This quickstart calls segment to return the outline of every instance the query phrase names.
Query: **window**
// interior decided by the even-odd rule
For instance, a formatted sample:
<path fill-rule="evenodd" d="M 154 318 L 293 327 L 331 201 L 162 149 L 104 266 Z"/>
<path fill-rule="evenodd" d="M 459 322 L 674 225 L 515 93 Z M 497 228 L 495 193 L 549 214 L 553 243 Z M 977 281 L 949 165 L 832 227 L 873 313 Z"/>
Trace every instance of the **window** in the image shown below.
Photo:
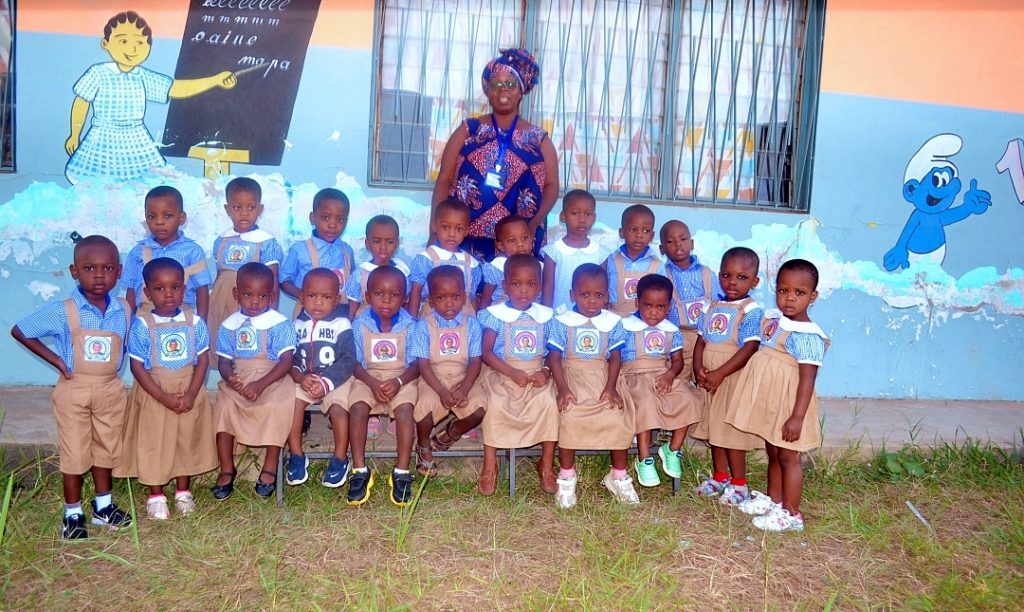
<path fill-rule="evenodd" d="M 14 9 L 12 0 L 0 0 L 0 172 L 13 172 L 15 168 L 14 159 L 14 105 L 15 101 L 14 92 Z"/>
<path fill-rule="evenodd" d="M 441 153 L 449 135 L 466 118 L 489 112 L 478 75 L 500 47 L 524 46 L 535 54 L 542 71 L 539 85 L 524 99 L 523 115 L 548 131 L 559 155 L 560 177 L 564 189 L 583 187 L 604 198 L 806 210 L 810 191 L 810 173 L 824 9 L 822 0 L 542 0 L 533 2 L 434 0 L 387 0 L 378 6 L 374 137 L 371 149 L 371 184 L 428 187 L 437 174 Z"/>

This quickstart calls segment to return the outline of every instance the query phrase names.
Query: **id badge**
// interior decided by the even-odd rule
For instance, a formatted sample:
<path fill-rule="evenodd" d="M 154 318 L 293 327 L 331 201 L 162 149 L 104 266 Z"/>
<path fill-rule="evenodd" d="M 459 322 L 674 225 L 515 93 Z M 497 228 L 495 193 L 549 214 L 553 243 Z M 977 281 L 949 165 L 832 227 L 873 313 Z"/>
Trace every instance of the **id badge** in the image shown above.
<path fill-rule="evenodd" d="M 502 179 L 500 173 L 494 171 L 490 171 L 486 173 L 485 180 L 485 185 L 493 189 L 499 190 L 503 189 L 503 184 Z"/>

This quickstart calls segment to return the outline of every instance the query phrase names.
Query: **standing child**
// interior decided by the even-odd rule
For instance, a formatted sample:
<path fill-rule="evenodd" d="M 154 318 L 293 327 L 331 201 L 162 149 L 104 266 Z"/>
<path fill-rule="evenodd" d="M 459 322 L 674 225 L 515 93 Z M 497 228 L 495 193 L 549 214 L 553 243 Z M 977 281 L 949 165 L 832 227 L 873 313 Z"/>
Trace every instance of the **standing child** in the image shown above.
<path fill-rule="evenodd" d="M 82 239 L 74 248 L 74 262 L 68 270 L 79 286 L 66 300 L 50 303 L 19 321 L 11 330 L 12 336 L 61 373 L 51 397 L 57 426 L 59 453 L 65 503 L 61 536 L 65 540 L 87 539 L 88 535 L 81 500 L 84 473 L 91 471 L 96 492 L 92 505 L 93 524 L 117 528 L 131 525 L 131 517 L 112 502 L 112 469 L 121 462 L 121 434 L 124 423 L 126 403 L 124 385 L 118 375 L 122 363 L 124 342 L 128 331 L 131 313 L 127 302 L 110 296 L 122 271 L 117 247 L 106 237 L 95 235 Z M 40 340 L 52 336 L 55 345 L 53 350 Z"/>
<path fill-rule="evenodd" d="M 638 453 L 635 465 L 639 483 L 646 487 L 658 486 L 660 481 L 650 449 L 653 429 L 671 431 L 671 441 L 657 448 L 662 469 L 670 478 L 681 478 L 682 447 L 688 428 L 700 418 L 700 398 L 688 382 L 678 378 L 683 366 L 683 337 L 678 327 L 667 320 L 673 289 L 671 282 L 664 276 L 652 274 L 642 277 L 637 284 L 636 312 L 621 321 L 627 336 L 622 351 L 622 372 L 620 378 L 620 395 L 625 399 L 626 409 L 633 415 Z"/>
<path fill-rule="evenodd" d="M 550 381 L 550 369 L 543 365 L 548 335 L 548 324 L 554 315 L 551 309 L 536 302 L 541 289 L 541 264 L 532 255 L 520 254 L 509 257 L 505 265 L 505 303 L 492 305 L 479 313 L 479 321 L 483 329 L 482 348 L 484 362 L 490 369 L 481 376 L 485 392 L 490 403 L 483 419 L 484 460 L 478 484 L 478 491 L 484 495 L 494 494 L 497 484 L 497 448 L 524 448 L 542 443 L 542 456 L 537 465 L 542 489 L 549 494 L 557 493 L 556 479 L 553 469 L 554 450 L 558 436 L 558 412 L 554 386 Z"/>
<path fill-rule="evenodd" d="M 279 265 L 283 258 L 283 251 L 275 238 L 257 226 L 257 222 L 263 211 L 261 186 L 256 180 L 246 177 L 237 177 L 228 182 L 225 191 L 226 203 L 224 208 L 232 223 L 232 228 L 213 241 L 213 252 L 217 273 L 210 300 L 209 314 L 206 319 L 215 353 L 220 324 L 238 309 L 238 305 L 232 294 L 235 287 L 237 270 L 243 265 L 250 262 L 260 262 L 268 266 L 274 274 L 276 287 Z"/>
<path fill-rule="evenodd" d="M 221 473 L 211 491 L 216 499 L 225 500 L 232 494 L 235 476 L 234 455 L 235 444 L 267 448 L 263 466 L 255 486 L 256 493 L 265 499 L 274 493 L 276 482 L 276 468 L 281 448 L 289 432 L 295 398 L 294 386 L 288 374 L 292 366 L 296 332 L 288 318 L 270 307 L 276 292 L 273 272 L 264 264 L 252 262 L 244 265 L 238 270 L 234 295 L 241 309 L 224 321 L 219 332 L 218 347 L 218 368 L 222 379 L 219 383 L 215 416 L 216 441 Z"/>
<path fill-rule="evenodd" d="M 607 310 L 608 286 L 605 271 L 597 264 L 583 264 L 574 271 L 571 298 L 575 305 L 574 309 L 555 316 L 550 325 L 548 361 L 557 390 L 557 402 L 560 414 L 559 431 L 559 456 L 560 468 L 556 501 L 561 508 L 572 508 L 576 503 L 576 487 L 575 452 L 580 449 L 611 450 L 611 470 L 601 481 L 617 501 L 628 503 L 640 503 L 627 469 L 627 454 L 634 435 L 632 414 L 623 409 L 623 401 L 616 388 L 621 364 L 621 350 L 625 342 L 625 332 L 620 323 L 620 317 Z"/>
<path fill-rule="evenodd" d="M 543 290 L 541 302 L 559 312 L 570 309 L 572 305 L 570 294 L 573 274 L 577 267 L 585 263 L 604 264 L 610 253 L 588 237 L 596 219 L 596 199 L 588 192 L 580 188 L 567 192 L 562 200 L 562 209 L 559 215 L 559 220 L 566 225 L 566 235 L 554 243 L 546 245 L 541 250 L 543 257 Z"/>
<path fill-rule="evenodd" d="M 746 475 L 746 452 L 760 447 L 762 441 L 756 436 L 740 431 L 725 421 L 726 414 L 733 401 L 739 372 L 758 349 L 763 310 L 748 294 L 758 283 L 759 258 L 755 252 L 745 247 L 732 247 L 723 255 L 719 275 L 724 299 L 714 299 L 698 323 L 699 333 L 694 353 L 694 373 L 699 386 L 704 389 L 702 418 L 691 437 L 708 441 L 712 454 L 713 474 L 696 488 L 699 496 L 721 495 L 720 502 L 724 505 L 737 505 L 750 498 Z"/>
<path fill-rule="evenodd" d="M 129 395 L 127 421 L 124 431 L 124 459 L 114 474 L 118 476 L 133 476 L 150 489 L 146 513 L 152 519 L 165 520 L 170 517 L 164 486 L 174 478 L 176 487 L 174 498 L 177 511 L 183 515 L 195 512 L 196 505 L 190 489 L 191 477 L 213 470 L 218 463 L 214 439 L 212 413 L 204 383 L 209 364 L 210 340 L 206 324 L 182 303 L 185 291 L 184 270 L 178 261 L 166 257 L 153 259 L 143 269 L 146 296 L 153 305 L 152 312 L 142 313 L 133 323 L 128 339 L 128 352 L 135 383 Z"/>
<path fill-rule="evenodd" d="M 409 469 L 415 426 L 413 416 L 417 395 L 418 366 L 407 349 L 409 334 L 416 320 L 401 307 L 406 302 L 406 279 L 403 273 L 391 266 L 382 266 L 369 273 L 366 284 L 366 301 L 369 307 L 353 321 L 356 362 L 349 400 L 349 428 L 352 451 L 352 473 L 349 480 L 348 501 L 349 505 L 361 505 L 367 501 L 375 480 L 365 462 L 365 451 L 368 421 L 371 414 L 387 415 L 396 421 L 397 454 L 395 467 L 389 476 L 390 498 L 395 505 L 404 506 L 411 502 L 413 477 Z"/>
<path fill-rule="evenodd" d="M 314 197 L 309 220 L 314 228 L 311 237 L 305 241 L 292 244 L 281 267 L 280 274 L 280 286 L 282 291 L 296 299 L 295 317 L 301 309 L 300 289 L 306 273 L 315 268 L 322 267 L 330 269 L 339 277 L 340 287 L 344 287 L 353 270 L 354 255 L 351 247 L 341 239 L 348 222 L 350 203 L 344 193 L 334 188 L 323 188 Z M 348 303 L 342 299 L 343 305 Z"/>
<path fill-rule="evenodd" d="M 462 250 L 460 246 L 468 232 L 470 220 L 470 210 L 465 204 L 453 199 L 448 199 L 439 203 L 433 211 L 432 231 L 437 241 L 415 257 L 411 265 L 411 292 L 408 303 L 408 312 L 414 316 L 422 317 L 427 313 L 428 305 L 425 301 L 428 295 L 427 275 L 431 269 L 441 265 L 453 265 L 461 268 L 466 280 L 466 294 L 475 297 L 482 275 L 480 262 L 468 252 Z"/>
<path fill-rule="evenodd" d="M 817 296 L 818 270 L 811 262 L 801 259 L 786 261 L 780 268 L 776 280 L 776 304 L 781 311 L 766 316 L 761 335 L 761 348 L 750 360 L 739 377 L 736 394 L 726 418 L 727 423 L 764 439 L 768 460 L 768 496 L 753 492 L 750 500 L 738 506 L 748 514 L 754 514 L 753 524 L 760 529 L 770 531 L 802 531 L 804 522 L 799 506 L 802 493 L 803 477 L 801 453 L 817 448 L 821 442 L 817 395 L 814 390 L 815 380 L 830 341 L 821 328 L 810 320 L 807 311 Z"/>
<path fill-rule="evenodd" d="M 505 263 L 510 256 L 522 253 L 534 253 L 534 235 L 529 228 L 528 222 L 523 216 L 511 215 L 501 219 L 494 225 L 495 243 L 495 249 L 499 254 L 490 262 L 484 262 L 482 271 L 483 279 L 479 305 L 481 309 L 494 304 L 504 303 L 504 294 L 503 287 Z"/>
<path fill-rule="evenodd" d="M 417 359 L 420 377 L 418 384 L 418 399 L 414 413 L 417 429 L 417 470 L 421 475 L 433 474 L 433 450 L 446 451 L 467 432 L 480 424 L 484 414 L 485 395 L 477 380 L 481 370 L 482 332 L 476 317 L 464 311 L 467 298 L 463 272 L 455 266 L 444 265 L 432 269 L 427 276 L 431 311 L 415 324 L 410 336 L 410 354 Z M 454 417 L 440 434 L 431 437 L 434 426 L 452 412 Z"/>
<path fill-rule="evenodd" d="M 186 289 L 183 302 L 194 308 L 199 317 L 205 319 L 208 313 L 209 301 L 209 285 L 213 282 L 207 268 L 205 251 L 198 244 L 186 237 L 180 229 L 188 220 L 183 208 L 183 197 L 176 188 L 164 185 L 151 189 L 145 197 L 145 219 L 150 235 L 135 245 L 126 258 L 123 283 L 126 287 L 126 299 L 133 310 L 142 308 L 142 312 L 147 312 L 153 307 L 143 292 L 142 268 L 156 257 L 169 257 L 179 262 L 185 270 Z"/>
<path fill-rule="evenodd" d="M 609 256 L 605 266 L 609 283 L 609 308 L 621 316 L 628 316 L 635 312 L 637 293 L 637 285 L 640 278 L 649 274 L 665 274 L 664 263 L 650 247 L 653 237 L 655 218 L 653 211 L 643 205 L 631 205 L 622 212 L 619 235 L 625 243 Z"/>
<path fill-rule="evenodd" d="M 390 265 L 395 267 L 408 277 L 410 273 L 409 267 L 400 259 L 395 259 L 394 256 L 400 244 L 399 225 L 395 219 L 387 215 L 378 215 L 371 218 L 367 223 L 366 228 L 365 247 L 371 257 L 370 262 L 363 262 L 358 268 L 357 273 L 353 273 L 343 288 L 348 303 L 349 319 L 353 321 L 362 309 L 362 301 L 368 275 L 376 268 L 385 265 Z"/>
<path fill-rule="evenodd" d="M 290 454 L 287 465 L 287 485 L 301 485 L 308 479 L 308 461 L 302 449 L 303 419 L 309 404 L 318 403 L 331 422 L 335 451 L 322 480 L 323 487 L 336 488 L 344 485 L 349 474 L 348 449 L 348 399 L 355 362 L 355 348 L 352 329 L 344 308 L 338 301 L 339 287 L 338 277 L 330 269 L 315 268 L 305 275 L 301 297 L 302 311 L 294 323 L 297 344 L 290 373 L 295 385 L 295 406 L 288 442 Z"/>

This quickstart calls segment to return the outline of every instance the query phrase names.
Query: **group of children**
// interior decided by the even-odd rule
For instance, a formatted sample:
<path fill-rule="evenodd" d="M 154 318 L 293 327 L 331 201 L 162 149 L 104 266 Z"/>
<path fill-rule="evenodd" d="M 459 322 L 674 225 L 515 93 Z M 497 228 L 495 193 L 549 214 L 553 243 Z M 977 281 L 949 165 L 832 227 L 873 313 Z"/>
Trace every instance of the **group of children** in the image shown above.
<path fill-rule="evenodd" d="M 70 272 L 79 290 L 19 321 L 11 334 L 62 373 L 53 395 L 65 496 L 64 539 L 87 538 L 81 494 L 84 473 L 91 470 L 95 483 L 91 522 L 118 528 L 132 519 L 111 501 L 112 476 L 134 477 L 151 489 L 146 513 L 156 520 L 170 517 L 164 486 L 175 480 L 174 506 L 181 515 L 195 511 L 189 478 L 219 468 L 212 495 L 220 501 L 233 494 L 238 449 L 246 446 L 266 449 L 255 493 L 268 498 L 276 488 L 276 466 L 283 447 L 288 446 L 286 483 L 299 486 L 309 478 L 302 440 L 307 406 L 319 404 L 331 425 L 336 450 L 321 479 L 326 487 L 347 487 L 349 505 L 365 504 L 376 481 L 364 458 L 371 416 L 385 415 L 394 421 L 398 456 L 387 480 L 390 500 L 401 507 L 412 499 L 413 467 L 421 476 L 435 473 L 434 457 L 479 425 L 485 450 L 477 490 L 488 496 L 497 490 L 497 450 L 542 445 L 537 470 L 542 488 L 564 509 L 576 505 L 576 450 L 609 451 L 612 467 L 602 482 L 618 502 L 640 503 L 629 472 L 628 452 L 636 441 L 634 472 L 644 488 L 660 485 L 655 453 L 666 476 L 681 479 L 685 435 L 709 441 L 715 470 L 695 491 L 753 515 L 754 525 L 767 530 L 800 530 L 801 453 L 820 444 L 814 381 L 828 341 L 806 312 L 816 296 L 817 270 L 804 259 L 784 263 L 775 282 L 778 310 L 767 314 L 749 295 L 758 282 L 759 257 L 742 246 L 726 251 L 717 276 L 695 258 L 689 227 L 675 219 L 660 227 L 661 258 L 652 248 L 656 217 L 645 205 L 630 206 L 622 213 L 621 247 L 609 253 L 588 237 L 597 215 L 595 198 L 580 189 L 564 195 L 560 216 L 567 234 L 542 248 L 543 261 L 536 260 L 528 220 L 510 215 L 494 226 L 497 259 L 481 263 L 459 247 L 468 232 L 470 210 L 455 199 L 438 203 L 430 224 L 435 240 L 407 266 L 396 258 L 400 226 L 383 214 L 367 222 L 365 245 L 372 259 L 357 266 L 352 249 L 341 239 L 349 217 L 349 200 L 337 189 L 320 190 L 310 213 L 313 235 L 284 253 L 275 239 L 256 225 L 262 210 L 260 185 L 240 177 L 227 184 L 225 209 L 233 224 L 212 246 L 218 273 L 210 295 L 204 250 L 180 232 L 187 218 L 180 193 L 170 187 L 153 188 L 144 201 L 149 235 L 128 254 L 124 268 L 125 299 L 111 297 L 122 271 L 116 246 L 104 236 L 89 236 L 76 244 Z M 763 444 L 769 459 L 767 494 L 748 490 L 745 453 Z M 212 411 L 204 389 L 212 348 L 220 376 L 216 409 Z M 118 373 L 126 351 L 136 380 L 127 398 Z M 280 290 L 299 302 L 291 319 L 276 309 Z M 669 441 L 656 445 L 653 431 L 666 432 Z"/>

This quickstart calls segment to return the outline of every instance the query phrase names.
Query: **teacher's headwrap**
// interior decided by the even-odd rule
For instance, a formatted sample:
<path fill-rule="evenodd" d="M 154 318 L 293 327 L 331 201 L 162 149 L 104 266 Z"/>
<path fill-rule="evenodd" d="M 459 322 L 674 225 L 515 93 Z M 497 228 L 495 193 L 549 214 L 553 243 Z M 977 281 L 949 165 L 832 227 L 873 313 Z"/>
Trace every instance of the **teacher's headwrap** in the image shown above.
<path fill-rule="evenodd" d="M 500 50 L 500 55 L 487 64 L 482 73 L 482 83 L 485 93 L 488 88 L 488 84 L 495 75 L 509 74 L 517 80 L 524 95 L 529 93 L 538 82 L 540 69 L 533 55 L 525 49 L 514 48 Z"/>

